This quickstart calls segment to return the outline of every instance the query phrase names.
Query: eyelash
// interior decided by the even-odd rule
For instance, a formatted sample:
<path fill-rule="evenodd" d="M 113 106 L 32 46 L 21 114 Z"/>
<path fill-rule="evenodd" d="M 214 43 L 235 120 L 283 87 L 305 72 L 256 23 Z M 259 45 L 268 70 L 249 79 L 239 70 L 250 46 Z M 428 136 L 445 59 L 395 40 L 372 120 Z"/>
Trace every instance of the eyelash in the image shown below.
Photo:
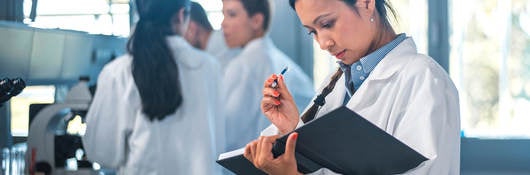
<path fill-rule="evenodd" d="M 329 21 L 331 22 L 326 22 L 321 24 L 321 28 L 326 29 L 332 28 L 334 24 L 335 21 Z M 311 35 L 315 35 L 317 34 L 316 30 L 311 30 L 306 34 Z"/>
<path fill-rule="evenodd" d="M 328 28 L 332 28 L 334 24 L 335 21 L 333 20 L 328 22 L 324 22 L 321 24 L 321 28 L 328 29 Z"/>

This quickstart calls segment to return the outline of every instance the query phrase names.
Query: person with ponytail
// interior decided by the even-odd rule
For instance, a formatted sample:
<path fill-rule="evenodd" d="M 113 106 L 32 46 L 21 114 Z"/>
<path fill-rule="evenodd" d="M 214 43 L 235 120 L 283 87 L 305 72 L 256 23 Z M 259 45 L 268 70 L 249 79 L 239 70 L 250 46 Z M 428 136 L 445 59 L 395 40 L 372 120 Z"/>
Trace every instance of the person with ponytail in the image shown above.
<path fill-rule="evenodd" d="M 224 149 L 224 128 L 220 124 L 223 119 L 220 99 L 220 77 L 221 71 L 218 62 L 207 54 L 194 48 L 182 37 L 188 26 L 190 5 L 190 0 L 135 0 L 139 19 L 127 44 L 128 53 L 114 60 L 103 68 L 98 78 L 98 87 L 86 117 L 86 131 L 83 141 L 88 159 L 98 163 L 103 167 L 117 169 L 120 174 L 190 174 L 207 175 L 221 173 L 220 169 L 215 163 L 217 154 Z"/>
<path fill-rule="evenodd" d="M 358 113 L 372 123 L 420 153 L 429 159 L 403 174 L 426 174 L 435 175 L 460 174 L 460 117 L 458 91 L 446 71 L 429 56 L 418 53 L 413 39 L 405 34 L 396 34 L 389 21 L 389 13 L 395 13 L 388 0 L 289 0 L 290 5 L 296 12 L 301 22 L 319 44 L 320 48 L 327 51 L 338 59 L 338 70 L 325 80 L 310 104 L 299 118 L 298 109 L 295 104 L 282 75 L 272 75 L 265 81 L 261 106 L 262 111 L 273 124 L 262 132 L 262 136 L 246 145 L 244 156 L 258 168 L 269 174 L 299 174 L 294 153 L 298 134 L 291 131 L 339 107 L 344 106 Z M 276 138 L 289 133 L 285 154 L 273 159 L 271 150 Z M 338 174 L 328 169 L 323 168 L 311 174 Z M 279 83 L 275 89 L 270 86 L 275 80 Z M 361 159 L 352 156 L 351 159 Z"/>

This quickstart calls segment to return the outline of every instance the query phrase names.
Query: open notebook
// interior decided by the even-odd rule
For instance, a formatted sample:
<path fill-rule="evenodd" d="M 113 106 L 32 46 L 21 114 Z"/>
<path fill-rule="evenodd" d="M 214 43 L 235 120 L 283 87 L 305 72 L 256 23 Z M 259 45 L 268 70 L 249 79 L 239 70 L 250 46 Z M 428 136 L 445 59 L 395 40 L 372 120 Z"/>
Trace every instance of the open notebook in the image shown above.
<path fill-rule="evenodd" d="M 299 171 L 303 173 L 310 173 L 322 168 L 326 168 L 338 173 L 345 174 L 400 174 L 414 168 L 427 159 L 422 155 L 371 123 L 356 113 L 345 107 L 341 107 L 321 117 L 314 120 L 295 130 L 299 133 L 295 151 Z M 253 166 L 250 161 L 243 157 L 244 148 L 221 154 L 217 162 L 234 173 L 243 175 L 252 174 L 266 174 Z M 283 154 L 285 147 L 288 134 L 277 139 L 272 151 L 275 156 Z"/>

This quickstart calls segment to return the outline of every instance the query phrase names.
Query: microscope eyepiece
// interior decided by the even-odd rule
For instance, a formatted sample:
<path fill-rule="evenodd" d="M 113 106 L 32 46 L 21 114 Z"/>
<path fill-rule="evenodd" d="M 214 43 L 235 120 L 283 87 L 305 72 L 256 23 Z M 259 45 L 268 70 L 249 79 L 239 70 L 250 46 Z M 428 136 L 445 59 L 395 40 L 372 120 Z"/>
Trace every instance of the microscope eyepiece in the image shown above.
<path fill-rule="evenodd" d="M 20 78 L 15 78 L 17 79 L 13 79 L 12 82 L 13 86 L 13 90 L 11 92 L 12 96 L 15 96 L 21 93 L 22 91 L 26 86 L 25 82 Z"/>
<path fill-rule="evenodd" d="M 0 105 L 5 102 L 9 100 L 12 97 L 17 95 L 21 93 L 22 91 L 26 86 L 25 82 L 20 78 L 12 79 L 5 78 L 1 80 L 0 81 Z"/>

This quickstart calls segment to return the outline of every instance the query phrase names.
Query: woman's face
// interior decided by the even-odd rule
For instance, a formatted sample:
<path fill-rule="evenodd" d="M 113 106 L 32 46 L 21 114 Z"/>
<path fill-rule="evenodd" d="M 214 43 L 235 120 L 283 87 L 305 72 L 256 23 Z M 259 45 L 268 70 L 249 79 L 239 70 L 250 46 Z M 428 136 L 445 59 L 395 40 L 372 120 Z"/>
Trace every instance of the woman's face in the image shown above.
<path fill-rule="evenodd" d="M 228 47 L 232 48 L 237 47 L 241 47 L 245 45 L 250 41 L 255 38 L 255 31 L 253 23 L 253 18 L 249 16 L 247 12 L 244 8 L 242 3 L 238 0 L 223 0 L 223 7 L 222 11 L 224 16 L 224 19 L 222 23 L 222 27 L 225 39 Z"/>
<path fill-rule="evenodd" d="M 373 44 L 376 28 L 375 22 L 370 22 L 370 18 L 375 16 L 373 5 L 374 0 L 358 0 L 355 5 L 356 10 L 342 1 L 336 0 L 297 0 L 295 4 L 296 11 L 302 23 L 314 37 L 319 44 L 322 50 L 326 50 L 344 63 L 349 65 L 357 61 L 362 57 L 366 55 L 368 51 Z"/>

